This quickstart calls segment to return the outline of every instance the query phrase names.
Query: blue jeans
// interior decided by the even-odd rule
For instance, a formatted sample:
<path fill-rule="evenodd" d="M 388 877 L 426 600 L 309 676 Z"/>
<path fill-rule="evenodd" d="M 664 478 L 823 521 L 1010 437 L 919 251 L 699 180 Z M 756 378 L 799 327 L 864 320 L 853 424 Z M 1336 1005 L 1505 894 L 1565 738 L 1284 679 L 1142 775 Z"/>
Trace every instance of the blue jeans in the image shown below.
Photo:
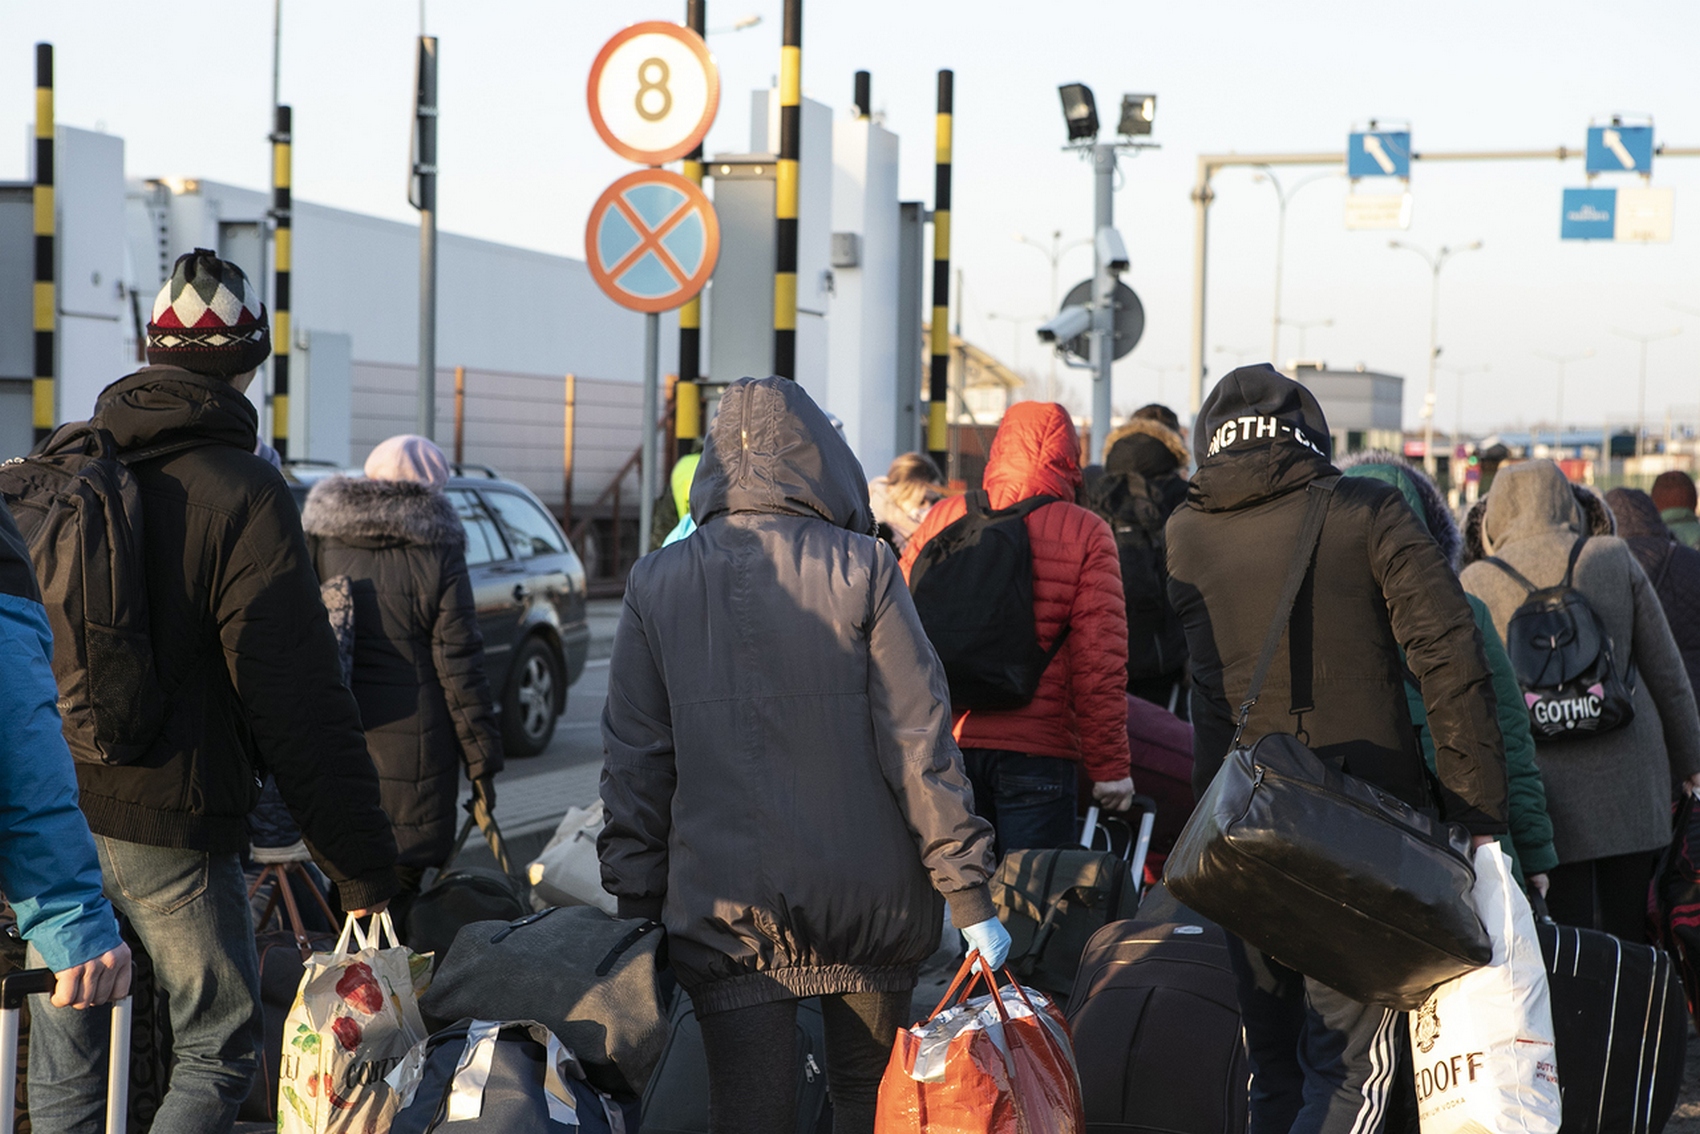
<path fill-rule="evenodd" d="M 96 836 L 106 896 L 129 922 L 154 962 L 157 983 L 167 999 L 173 1035 L 174 1062 L 169 1088 L 153 1121 L 154 1134 L 228 1134 L 255 1075 L 263 1025 L 259 1007 L 258 967 L 242 869 L 237 856 L 149 846 Z M 29 1100 L 33 1129 L 59 1134 L 99 1134 L 103 1130 L 110 1009 L 54 1008 L 40 995 L 33 1000 L 29 1060 Z M 41 963 L 31 948 L 32 966 Z"/>
<path fill-rule="evenodd" d="M 1073 761 L 1006 750 L 964 748 L 965 767 L 973 789 L 976 811 L 993 826 L 1000 855 L 1019 849 L 1053 849 L 1077 845 L 1077 766 Z"/>

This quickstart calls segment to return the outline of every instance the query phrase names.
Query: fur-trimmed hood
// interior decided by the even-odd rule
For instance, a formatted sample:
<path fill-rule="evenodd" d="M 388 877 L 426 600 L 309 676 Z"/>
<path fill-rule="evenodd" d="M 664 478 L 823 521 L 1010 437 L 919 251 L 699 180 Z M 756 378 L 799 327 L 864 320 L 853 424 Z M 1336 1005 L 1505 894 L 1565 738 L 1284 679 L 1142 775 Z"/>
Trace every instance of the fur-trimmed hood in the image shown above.
<path fill-rule="evenodd" d="M 1121 471 L 1117 451 L 1119 443 L 1131 438 L 1148 438 L 1158 444 L 1136 442 L 1124 447 L 1129 467 L 1147 477 L 1161 475 L 1179 469 L 1184 473 L 1189 464 L 1190 454 L 1185 439 L 1155 419 L 1133 418 L 1110 434 L 1105 447 L 1107 471 L 1115 474 Z M 1165 459 L 1165 455 L 1172 458 L 1172 463 Z M 1119 468 L 1109 468 L 1113 463 Z"/>
<path fill-rule="evenodd" d="M 1497 476 L 1492 489 L 1469 510 L 1464 523 L 1464 566 L 1491 555 L 1484 540 L 1483 529 L 1490 501 L 1502 486 L 1509 492 L 1514 489 L 1544 490 L 1551 488 L 1552 473 L 1534 471 L 1536 466 L 1548 464 L 1561 480 L 1563 476 L 1551 462 L 1528 462 L 1503 467 Z M 1565 519 L 1564 526 L 1579 535 L 1585 529 L 1589 536 L 1612 536 L 1616 534 L 1616 523 L 1611 511 L 1601 496 L 1585 486 L 1567 482 L 1576 511 Z M 1542 491 L 1518 492 L 1529 497 L 1531 506 Z M 1527 477 L 1541 483 L 1522 484 Z M 1530 516 L 1531 522 L 1540 522 L 1542 517 Z M 1500 543 L 1506 541 L 1502 533 Z"/>
<path fill-rule="evenodd" d="M 392 545 L 445 546 L 464 551 L 466 544 L 465 530 L 450 500 L 443 494 L 416 482 L 332 476 L 312 485 L 301 518 L 307 535 L 361 545 Z"/>
<path fill-rule="evenodd" d="M 1337 463 L 1345 476 L 1364 476 L 1387 481 L 1399 489 L 1455 571 L 1460 570 L 1463 539 L 1455 519 L 1438 489 L 1428 477 L 1399 454 L 1389 450 L 1369 449 L 1347 455 Z"/>

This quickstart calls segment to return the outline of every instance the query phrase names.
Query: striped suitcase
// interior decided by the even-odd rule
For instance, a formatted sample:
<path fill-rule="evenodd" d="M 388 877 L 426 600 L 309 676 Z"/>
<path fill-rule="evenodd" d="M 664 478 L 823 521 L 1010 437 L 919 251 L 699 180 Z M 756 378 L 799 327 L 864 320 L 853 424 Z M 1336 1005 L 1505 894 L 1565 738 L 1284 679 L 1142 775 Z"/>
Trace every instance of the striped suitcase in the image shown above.
<path fill-rule="evenodd" d="M 1674 1111 L 1684 1071 L 1688 1018 L 1682 985 L 1670 956 L 1663 949 L 1622 940 L 1608 934 L 1540 921 L 1536 928 L 1548 972 L 1563 1111 L 1560 1134 L 1658 1134 Z"/>

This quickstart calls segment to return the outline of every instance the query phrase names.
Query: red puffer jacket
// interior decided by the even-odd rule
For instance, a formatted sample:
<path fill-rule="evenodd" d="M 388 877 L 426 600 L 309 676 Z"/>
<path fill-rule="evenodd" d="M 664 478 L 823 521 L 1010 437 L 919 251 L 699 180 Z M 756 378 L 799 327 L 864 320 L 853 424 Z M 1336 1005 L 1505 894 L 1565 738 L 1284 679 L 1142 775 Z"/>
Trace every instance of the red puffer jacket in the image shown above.
<path fill-rule="evenodd" d="M 1112 534 L 1104 520 L 1072 502 L 1081 481 L 1078 435 L 1064 408 L 1053 403 L 1021 402 L 1009 409 L 992 443 L 984 483 L 993 508 L 1005 508 L 1038 494 L 1061 498 L 1025 517 L 1034 561 L 1034 606 L 1039 643 L 1048 648 L 1067 623 L 1070 627 L 1068 639 L 1043 676 L 1034 700 L 1019 710 L 958 712 L 954 731 L 960 747 L 1005 749 L 1083 762 L 1093 782 L 1117 781 L 1130 775 L 1125 696 L 1127 628 L 1119 560 Z M 966 514 L 965 500 L 954 496 L 935 505 L 905 547 L 900 563 L 907 578 L 922 547 L 936 534 Z"/>

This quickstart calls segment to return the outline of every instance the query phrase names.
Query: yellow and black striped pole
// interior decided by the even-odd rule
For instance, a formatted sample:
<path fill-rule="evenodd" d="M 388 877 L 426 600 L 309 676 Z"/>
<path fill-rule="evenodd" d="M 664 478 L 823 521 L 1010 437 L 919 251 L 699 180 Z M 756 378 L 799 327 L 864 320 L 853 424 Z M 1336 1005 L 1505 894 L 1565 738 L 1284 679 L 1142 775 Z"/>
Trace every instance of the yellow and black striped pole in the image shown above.
<path fill-rule="evenodd" d="M 930 327 L 931 361 L 927 431 L 927 448 L 940 469 L 947 469 L 949 440 L 948 421 L 950 258 L 950 234 L 952 158 L 953 71 L 943 69 L 937 73 L 936 161 L 934 221 L 933 305 Z"/>
<path fill-rule="evenodd" d="M 289 460 L 289 386 L 292 234 L 291 174 L 292 170 L 292 112 L 290 106 L 276 106 L 275 129 L 271 137 L 273 152 L 274 283 L 271 328 L 273 350 L 272 445 L 281 460 Z"/>
<path fill-rule="evenodd" d="M 700 355 L 701 298 L 699 292 L 681 308 L 679 314 L 679 343 L 676 427 L 676 436 L 682 452 L 694 450 L 698 435 L 696 431 L 699 415 L 696 411 L 701 362 Z M 703 182 L 703 151 L 700 143 L 683 160 L 682 174 L 686 179 L 700 188 Z M 686 0 L 686 25 L 700 36 L 706 36 L 706 0 Z M 690 413 L 686 412 L 686 403 L 690 403 Z"/>
<path fill-rule="evenodd" d="M 801 128 L 801 56 L 802 0 L 785 0 L 779 85 L 779 123 L 780 139 L 776 185 L 776 262 L 774 296 L 774 375 L 796 379 L 796 347 L 799 161 Z"/>
<path fill-rule="evenodd" d="M 32 412 L 35 441 L 41 441 L 51 433 L 56 417 L 55 365 L 56 301 L 55 266 L 56 213 L 55 196 L 55 130 L 53 88 L 53 45 L 39 42 L 36 46 L 35 177 L 33 192 L 33 348 Z"/>

